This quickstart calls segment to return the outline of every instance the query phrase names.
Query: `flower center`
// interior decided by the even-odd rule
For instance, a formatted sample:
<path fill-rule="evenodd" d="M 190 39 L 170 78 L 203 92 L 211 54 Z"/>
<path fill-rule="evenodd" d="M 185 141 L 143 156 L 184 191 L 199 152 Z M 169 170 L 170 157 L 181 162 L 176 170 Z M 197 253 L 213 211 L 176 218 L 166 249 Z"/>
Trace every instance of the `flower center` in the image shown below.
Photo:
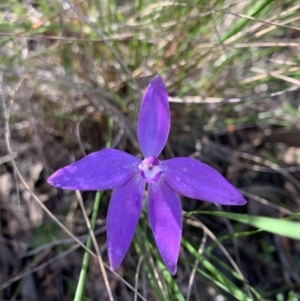
<path fill-rule="evenodd" d="M 148 182 L 155 182 L 159 179 L 162 172 L 162 170 L 160 166 L 160 161 L 154 156 L 150 156 L 146 158 L 145 158 L 139 166 L 139 170 L 142 177 Z"/>

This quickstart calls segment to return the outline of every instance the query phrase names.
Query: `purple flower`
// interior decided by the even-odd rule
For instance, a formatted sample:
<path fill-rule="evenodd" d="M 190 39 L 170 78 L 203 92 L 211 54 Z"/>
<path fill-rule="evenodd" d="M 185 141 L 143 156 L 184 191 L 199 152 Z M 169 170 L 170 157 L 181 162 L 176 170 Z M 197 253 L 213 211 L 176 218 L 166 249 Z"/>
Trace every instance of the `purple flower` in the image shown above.
<path fill-rule="evenodd" d="M 48 179 L 48 183 L 63 189 L 76 190 L 99 190 L 114 189 L 108 210 L 107 226 L 108 253 L 111 270 L 118 268 L 126 253 L 132 240 L 142 208 L 142 202 L 146 184 L 148 188 L 148 212 L 150 224 L 160 253 L 170 273 L 175 274 L 177 269 L 177 262 L 179 254 L 182 229 L 182 209 L 179 194 L 192 198 L 224 205 L 243 205 L 247 202 L 243 197 L 227 180 L 211 167 L 195 159 L 182 157 L 161 161 L 158 158 L 167 140 L 170 127 L 170 114 L 167 91 L 161 77 L 157 75 L 149 85 L 144 95 L 139 114 L 137 130 L 140 146 L 145 159 L 143 160 L 116 149 L 105 149 L 88 155 L 80 160 L 57 171 Z"/>

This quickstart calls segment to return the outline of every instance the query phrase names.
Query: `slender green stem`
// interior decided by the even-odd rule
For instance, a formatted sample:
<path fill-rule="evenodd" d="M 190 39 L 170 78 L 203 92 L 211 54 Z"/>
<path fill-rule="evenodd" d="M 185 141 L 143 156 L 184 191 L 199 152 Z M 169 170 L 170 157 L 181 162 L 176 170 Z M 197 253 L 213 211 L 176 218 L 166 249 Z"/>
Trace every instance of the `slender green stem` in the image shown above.
<path fill-rule="evenodd" d="M 108 138 L 106 143 L 106 147 L 108 148 L 111 147 L 113 132 L 113 124 L 114 122 L 113 117 L 110 116 L 108 119 Z"/>
<path fill-rule="evenodd" d="M 81 270 L 79 278 L 75 296 L 73 301 L 81 301 L 82 299 L 85 283 L 87 272 L 88 264 L 90 255 L 86 250 L 83 259 Z M 95 196 L 95 201 L 94 203 L 91 224 L 92 229 L 94 229 L 96 222 L 97 215 L 100 203 L 100 200 L 101 194 L 98 190 Z M 86 244 L 86 248 L 90 249 L 92 244 L 92 239 L 90 233 L 89 235 Z"/>
<path fill-rule="evenodd" d="M 90 255 L 86 250 L 83 259 L 81 270 L 79 278 L 75 296 L 74 301 L 81 301 L 82 299 L 85 283 L 87 272 L 88 264 Z M 91 226 L 93 230 L 95 226 L 95 225 L 100 202 L 101 193 L 98 191 L 95 196 L 95 200 L 93 208 L 93 212 L 91 222 Z M 109 135 L 106 145 L 106 147 L 110 147 L 111 145 L 112 136 L 113 132 L 113 118 L 109 116 L 108 121 L 108 137 Z M 89 235 L 86 244 L 86 248 L 90 249 L 92 244 L 92 238 L 90 233 Z"/>

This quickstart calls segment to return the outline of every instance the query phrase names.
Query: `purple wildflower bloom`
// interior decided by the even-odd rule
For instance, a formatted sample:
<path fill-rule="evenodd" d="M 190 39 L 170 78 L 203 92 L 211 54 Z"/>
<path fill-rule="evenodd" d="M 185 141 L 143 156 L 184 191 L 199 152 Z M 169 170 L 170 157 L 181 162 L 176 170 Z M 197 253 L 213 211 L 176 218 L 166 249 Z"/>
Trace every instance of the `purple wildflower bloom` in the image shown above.
<path fill-rule="evenodd" d="M 175 275 L 177 268 L 177 262 L 179 254 L 182 229 L 182 212 L 179 194 L 192 198 L 224 205 L 244 205 L 246 202 L 242 195 L 222 176 L 215 170 L 209 166 L 194 159 L 186 157 L 160 161 L 158 158 L 167 140 L 170 127 L 170 114 L 167 91 L 161 77 L 157 75 L 149 85 L 144 95 L 139 114 L 137 130 L 140 146 L 145 159 L 143 160 L 116 149 L 105 149 L 88 155 L 80 160 L 57 171 L 48 179 L 48 183 L 63 189 L 76 190 L 99 190 L 114 189 L 108 210 L 107 225 L 108 254 L 110 262 L 110 266 L 113 270 L 119 267 L 131 243 L 142 208 L 142 201 L 146 185 L 148 185 L 148 211 L 149 219 L 155 240 L 163 260 L 171 274 Z"/>

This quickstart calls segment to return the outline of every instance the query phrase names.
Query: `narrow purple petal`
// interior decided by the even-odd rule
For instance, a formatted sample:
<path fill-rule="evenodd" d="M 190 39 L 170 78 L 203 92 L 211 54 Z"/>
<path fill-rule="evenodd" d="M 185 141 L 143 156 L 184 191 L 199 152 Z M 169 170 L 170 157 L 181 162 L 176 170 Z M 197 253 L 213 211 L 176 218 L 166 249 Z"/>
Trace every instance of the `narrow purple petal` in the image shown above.
<path fill-rule="evenodd" d="M 166 142 L 169 133 L 170 125 L 170 114 L 167 91 L 161 77 L 158 74 L 150 83 L 144 95 L 140 109 L 137 128 L 138 137 L 141 149 L 145 158 L 153 155 L 157 157 L 162 150 Z"/>
<path fill-rule="evenodd" d="M 178 195 L 166 185 L 164 181 L 159 181 L 155 183 L 148 184 L 149 196 L 148 211 L 150 223 L 157 246 L 164 262 L 171 274 L 175 274 L 177 270 L 177 262 L 179 254 L 182 229 L 182 214 L 181 203 Z"/>
<path fill-rule="evenodd" d="M 118 268 L 126 253 L 132 240 L 139 217 L 141 212 L 143 195 L 146 183 L 139 175 L 135 175 L 132 179 L 122 186 L 114 189 L 110 202 L 107 217 L 107 229 L 108 253 L 111 269 L 114 270 Z"/>
<path fill-rule="evenodd" d="M 105 149 L 98 152 L 95 152 L 84 157 L 80 160 L 58 170 L 48 178 L 48 183 L 59 188 L 73 190 L 104 190 L 120 186 L 127 182 L 138 170 L 138 166 L 141 162 L 141 160 L 122 151 L 114 149 Z"/>
<path fill-rule="evenodd" d="M 217 203 L 224 205 L 243 205 L 247 202 L 237 189 L 227 181 L 224 177 L 211 167 L 192 158 L 176 158 L 174 159 L 168 160 L 161 162 L 162 169 L 165 169 L 165 182 L 175 191 L 182 195 L 192 198 L 203 200 L 208 202 Z"/>

